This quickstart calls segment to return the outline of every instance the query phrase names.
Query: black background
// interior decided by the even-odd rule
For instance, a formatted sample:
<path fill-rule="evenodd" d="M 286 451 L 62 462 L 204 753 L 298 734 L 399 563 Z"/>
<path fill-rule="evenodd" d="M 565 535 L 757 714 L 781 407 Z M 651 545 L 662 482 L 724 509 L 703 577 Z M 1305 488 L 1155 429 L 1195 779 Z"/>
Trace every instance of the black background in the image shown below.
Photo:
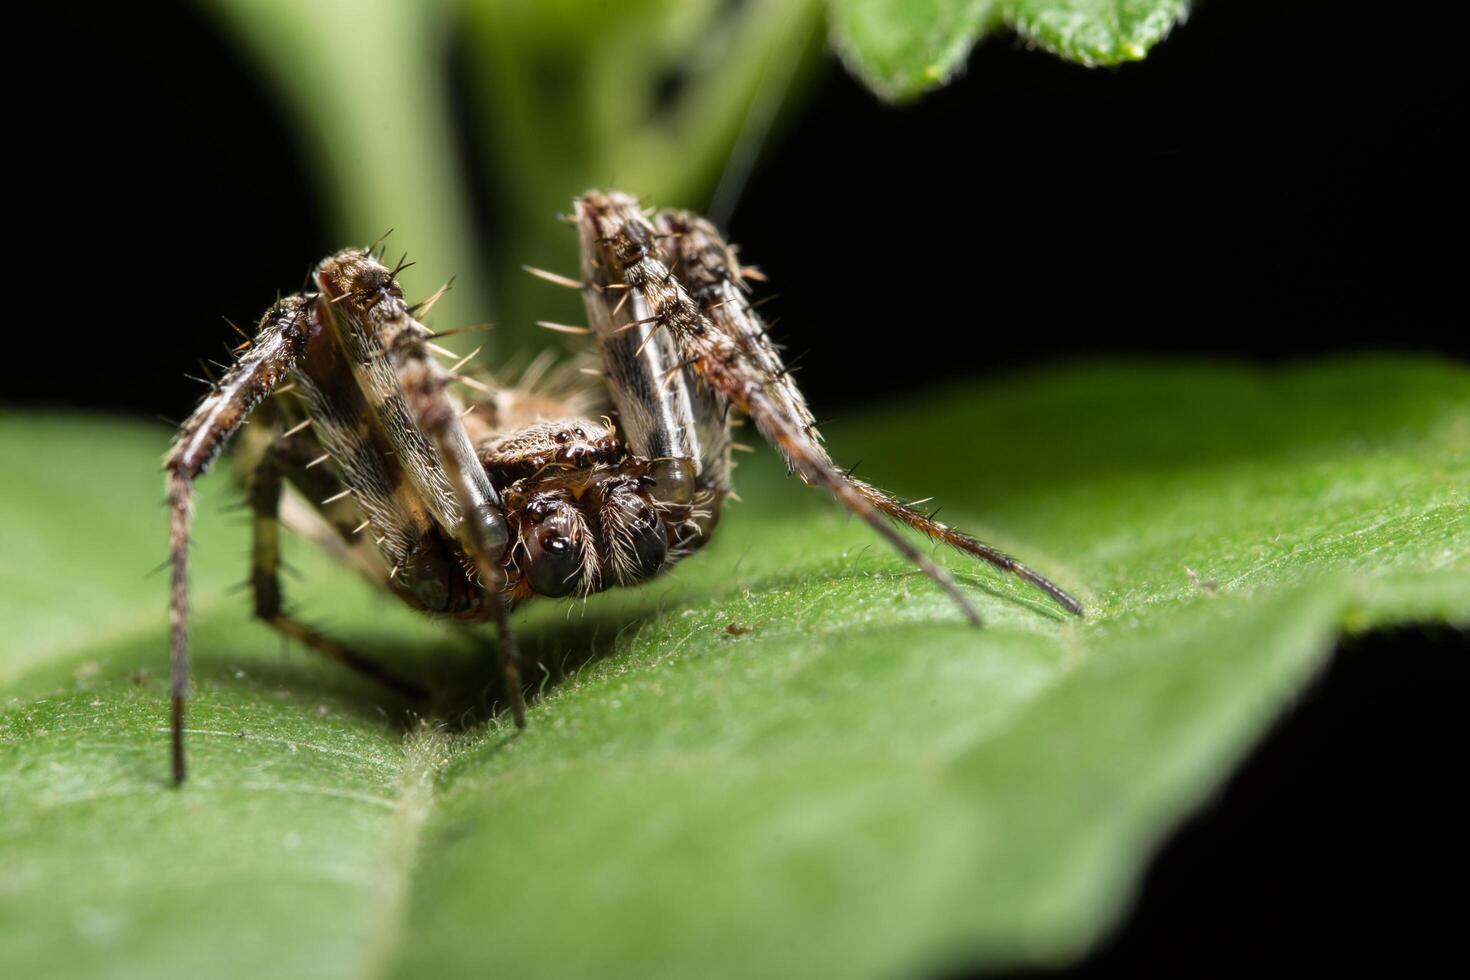
<path fill-rule="evenodd" d="M 1461 307 L 1464 223 L 1462 83 L 1449 4 L 1417 6 L 1410 21 L 1379 4 L 1208 1 L 1142 64 L 1088 72 L 999 37 L 981 44 L 961 81 L 909 108 L 885 108 L 833 66 L 763 156 L 731 221 L 732 234 L 775 283 L 778 331 L 801 360 L 801 381 L 824 418 L 879 396 L 898 398 L 933 383 L 1088 355 L 1181 353 L 1269 361 L 1331 351 L 1391 348 L 1470 354 Z M 220 316 L 249 324 L 280 289 L 295 289 L 314 260 L 335 247 L 284 111 L 247 61 L 192 7 L 163 4 L 118 23 L 69 24 L 57 100 L 22 125 L 39 170 L 15 189 L 15 208 L 41 206 L 45 220 L 26 228 L 30 277 L 50 321 L 37 333 L 53 350 L 35 371 L 6 366 L 5 403 L 66 405 L 182 417 L 199 391 L 181 376 L 228 338 Z M 1086 975 L 1221 974 L 1249 969 L 1376 967 L 1423 975 L 1464 969 L 1465 806 L 1456 800 L 1468 648 L 1463 634 L 1406 629 L 1355 641 L 1210 809 L 1166 847 L 1125 930 L 1076 971 Z M 481 214 L 482 245 L 498 248 L 493 214 Z"/>
<path fill-rule="evenodd" d="M 776 135 L 733 214 L 730 234 L 772 279 L 770 310 L 820 417 L 946 379 L 971 378 L 1038 362 L 1092 355 L 1194 353 L 1271 360 L 1329 351 L 1388 347 L 1470 354 L 1460 299 L 1464 245 L 1464 154 L 1451 148 L 1463 102 L 1450 15 L 1419 8 L 1412 22 L 1393 22 L 1371 4 L 1208 0 L 1143 62 L 1112 70 L 1084 70 L 1000 36 L 979 46 L 963 79 L 909 107 L 884 107 L 833 63 Z M 341 246 L 327 228 L 305 155 L 270 87 L 193 4 L 129 9 L 127 23 L 83 22 L 67 63 L 100 65 L 95 78 L 41 121 L 50 158 L 39 178 L 50 221 L 34 230 L 36 267 L 51 297 L 73 299 L 79 282 L 55 257 L 81 252 L 90 290 L 121 316 L 66 305 L 69 332 L 110 342 L 108 357 L 69 357 L 65 387 L 43 372 L 10 377 L 5 400 L 63 402 L 182 417 L 199 391 L 181 376 L 231 336 L 220 317 L 251 325 L 279 291 L 299 288 L 315 259 Z M 482 201 L 478 232 L 485 251 L 511 249 Z M 444 84 L 456 90 L 461 66 L 449 60 Z M 22 184 L 19 205 L 39 199 Z"/>

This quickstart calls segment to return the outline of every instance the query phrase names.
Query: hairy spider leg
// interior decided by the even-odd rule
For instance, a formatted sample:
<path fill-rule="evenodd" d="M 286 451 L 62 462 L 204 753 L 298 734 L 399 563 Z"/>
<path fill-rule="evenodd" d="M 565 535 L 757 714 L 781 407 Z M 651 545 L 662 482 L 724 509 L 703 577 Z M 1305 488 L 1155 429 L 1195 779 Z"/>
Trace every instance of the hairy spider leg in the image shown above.
<path fill-rule="evenodd" d="M 593 227 L 581 226 L 582 293 L 589 320 L 589 327 L 601 356 L 605 380 L 616 408 L 625 443 L 634 454 L 651 459 L 690 460 L 694 475 L 698 507 L 712 515 L 702 534 L 707 538 L 721 499 L 730 491 L 730 454 L 729 421 L 724 398 L 708 385 L 701 384 L 688 365 L 683 364 L 673 338 L 660 329 L 641 291 L 625 289 L 617 270 L 606 270 Z"/>
<path fill-rule="evenodd" d="M 781 438 L 773 437 L 793 470 L 807 480 L 812 462 L 825 474 L 833 475 L 880 512 L 936 540 L 1008 572 L 1035 586 L 1068 612 L 1083 615 L 1080 602 L 1051 581 L 1005 553 L 916 510 L 882 490 L 839 470 L 822 444 L 812 414 L 749 299 L 748 285 L 735 252 L 708 221 L 688 212 L 664 211 L 654 216 L 654 224 L 686 287 L 709 321 L 733 344 L 734 354 L 718 345 L 705 345 L 697 334 L 684 333 L 691 356 L 712 357 L 715 372 L 735 376 L 749 388 L 751 371 L 759 377 L 759 390 L 770 402 L 768 411 L 785 421 Z M 766 426 L 758 416 L 756 422 L 765 432 Z"/>
<path fill-rule="evenodd" d="M 279 301 L 264 315 L 250 347 L 183 424 L 165 460 L 167 502 L 170 510 L 170 625 L 172 780 L 179 785 L 186 777 L 184 742 L 184 705 L 189 686 L 188 627 L 188 554 L 193 505 L 193 482 L 206 471 L 255 406 L 281 384 L 305 351 L 310 302 L 299 296 Z"/>
<path fill-rule="evenodd" d="M 460 418 L 461 410 L 445 389 L 458 378 L 434 361 L 428 349 L 431 331 L 414 319 L 391 272 L 365 252 L 348 249 L 322 262 L 317 271 L 323 317 L 347 352 L 352 367 L 401 460 L 440 527 L 457 539 L 472 561 L 485 595 L 485 612 L 495 622 L 499 639 L 499 659 L 516 726 L 525 727 L 524 695 L 517 652 L 509 626 L 502 559 L 510 538 L 502 501 L 476 457 Z"/>
<path fill-rule="evenodd" d="M 944 590 L 973 625 L 980 625 L 980 615 L 946 570 L 903 538 L 868 499 L 858 492 L 830 462 L 811 451 L 815 441 L 782 411 L 766 387 L 766 376 L 733 339 L 714 327 L 658 254 L 657 232 L 644 216 L 636 200 L 620 192 L 591 192 L 575 201 L 575 212 L 584 250 L 593 250 L 592 268 L 598 286 L 620 285 L 646 304 L 651 322 L 670 337 L 679 355 L 678 368 L 691 368 L 700 379 L 756 422 L 758 430 L 784 454 L 804 481 L 824 486 L 838 501 L 861 518 L 905 558 Z"/>
<path fill-rule="evenodd" d="M 502 593 L 506 578 L 500 561 L 510 540 L 501 502 L 471 448 L 456 407 L 445 392 L 449 379 L 423 348 L 421 337 L 410 342 L 397 344 L 391 349 L 416 416 L 437 447 L 464 514 L 461 540 L 472 558 L 481 583 L 488 593 L 487 601 L 499 638 L 498 655 L 515 726 L 522 729 L 526 727 L 524 693 L 518 653 L 508 622 L 509 605 Z"/>
<path fill-rule="evenodd" d="M 283 606 L 279 571 L 280 558 L 278 510 L 283 490 L 283 478 L 297 470 L 301 456 L 293 452 L 290 439 L 275 443 L 252 473 L 248 498 L 253 517 L 252 566 L 251 578 L 255 615 L 285 637 L 296 641 L 332 660 L 366 675 L 406 697 L 420 699 L 428 695 L 423 689 L 392 674 L 378 663 L 308 625 L 286 612 Z"/>
<path fill-rule="evenodd" d="M 272 453 L 286 485 L 277 508 L 280 525 L 342 564 L 356 568 L 370 584 L 386 591 L 394 591 L 394 585 L 381 553 L 373 544 L 373 535 L 363 533 L 371 528 L 371 519 L 363 520 L 363 510 L 354 499 L 341 499 L 343 483 L 330 463 L 331 457 L 310 429 L 312 422 L 308 420 L 275 437 L 262 453 L 253 459 L 240 458 L 236 467 L 253 479 L 254 471 Z M 280 417 L 288 419 L 300 414 L 297 406 L 286 403 L 287 395 L 273 395 Z"/>

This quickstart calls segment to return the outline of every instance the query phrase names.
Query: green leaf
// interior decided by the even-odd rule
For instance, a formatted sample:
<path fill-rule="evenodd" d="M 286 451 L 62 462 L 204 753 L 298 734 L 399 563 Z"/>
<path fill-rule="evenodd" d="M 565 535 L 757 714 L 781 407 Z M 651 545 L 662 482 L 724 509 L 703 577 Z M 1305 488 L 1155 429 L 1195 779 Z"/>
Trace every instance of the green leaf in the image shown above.
<path fill-rule="evenodd" d="M 917 0 L 828 0 L 832 43 L 851 71 L 880 96 L 898 102 L 947 82 L 963 65 L 974 43 L 995 22 L 996 0 Z"/>
<path fill-rule="evenodd" d="M 200 0 L 254 57 L 289 109 L 321 175 L 322 190 L 341 244 L 366 244 L 394 227 L 388 248 L 407 250 L 416 263 L 402 278 L 409 294 L 419 299 L 453 276 L 457 285 L 436 307 L 436 323 L 449 328 L 495 319 L 497 327 L 486 343 L 499 355 L 497 363 L 528 358 L 546 342 L 534 322 L 582 317 L 576 298 L 548 291 L 520 269 L 524 262 L 571 271 L 576 268 L 575 236 L 548 219 L 590 187 L 614 184 L 665 206 L 705 207 L 716 181 L 749 165 L 783 105 L 810 70 L 822 20 L 820 0 L 754 0 L 737 6 L 713 0 L 627 0 L 614 4 L 584 0 L 431 0 Z M 486 167 L 463 173 L 461 147 L 479 142 Z M 471 187 L 478 185 L 491 227 L 474 229 Z M 449 94 L 454 72 L 463 71 L 465 104 L 454 113 Z M 289 148 L 253 147 L 268 158 Z"/>
<path fill-rule="evenodd" d="M 1188 0 L 1006 0 L 1001 6 L 1003 20 L 1027 40 L 1066 59 L 1088 66 L 1114 65 L 1143 59 L 1151 47 L 1163 39 L 1175 25 L 1186 17 L 1189 7 Z"/>
<path fill-rule="evenodd" d="M 545 216 L 567 210 L 573 197 L 591 187 L 615 185 L 657 204 L 709 210 L 711 188 L 749 167 L 780 111 L 812 68 L 823 8 L 818 0 L 754 0 L 736 5 L 710 0 L 642 0 L 612 4 L 573 0 L 528 4 L 515 0 L 477 0 L 464 6 L 462 32 L 475 119 L 489 168 L 496 223 L 505 231 L 492 272 L 499 284 L 496 354 L 533 354 L 545 344 L 545 332 L 533 327 L 536 320 L 580 322 L 585 313 L 577 295 L 549 289 L 521 272 L 522 263 L 567 271 L 577 268 L 576 238 Z"/>
<path fill-rule="evenodd" d="M 453 276 L 457 284 L 438 305 L 438 321 L 451 326 L 484 321 L 488 311 L 484 280 L 474 248 L 467 196 L 456 162 L 452 121 L 448 106 L 448 80 L 443 75 L 443 41 L 449 26 L 445 3 L 424 0 L 200 0 L 254 54 L 295 120 L 300 137 L 321 175 L 324 199 L 341 245 L 366 245 L 393 229 L 388 249 L 410 250 L 417 264 L 401 280 L 414 299 L 423 298 Z M 240 151 L 259 155 L 267 168 L 292 147 L 243 145 Z"/>
<path fill-rule="evenodd" d="M 1126 363 L 1036 374 L 975 390 L 954 389 L 831 431 L 834 452 L 901 494 L 939 494 L 947 515 L 1081 591 L 1090 616 L 1072 622 L 1018 582 L 947 556 L 989 623 L 969 630 L 935 589 L 764 454 L 738 472 L 745 503 L 729 508 L 713 545 L 659 581 L 576 605 L 535 605 L 515 619 L 528 654 L 545 665 L 545 686 L 521 735 L 488 721 L 492 668 L 476 645 L 405 612 L 299 545 L 291 595 L 305 616 L 442 691 L 422 723 L 369 684 L 278 643 L 229 586 L 243 576 L 247 532 L 219 512 L 236 495 L 223 476 L 204 481 L 194 582 L 198 681 L 189 716 L 194 777 L 180 792 L 167 787 L 164 580 L 143 576 L 163 555 L 159 429 L 112 420 L 12 415 L 0 420 L 0 450 L 13 464 L 0 490 L 0 691 L 0 946 L 13 976 L 795 975 L 875 976 L 1065 961 L 1115 923 L 1160 839 L 1215 788 L 1319 670 L 1339 633 L 1403 621 L 1470 621 L 1470 373 L 1430 360 L 1377 358 L 1276 370 Z"/>
<path fill-rule="evenodd" d="M 917 0 L 829 0 L 832 41 L 850 69 L 878 95 L 899 102 L 946 83 L 962 68 L 976 41 L 999 26 L 1010 26 L 1026 41 L 1071 61 L 1088 66 L 1113 65 L 1140 59 L 1187 14 L 1188 0 Z"/>

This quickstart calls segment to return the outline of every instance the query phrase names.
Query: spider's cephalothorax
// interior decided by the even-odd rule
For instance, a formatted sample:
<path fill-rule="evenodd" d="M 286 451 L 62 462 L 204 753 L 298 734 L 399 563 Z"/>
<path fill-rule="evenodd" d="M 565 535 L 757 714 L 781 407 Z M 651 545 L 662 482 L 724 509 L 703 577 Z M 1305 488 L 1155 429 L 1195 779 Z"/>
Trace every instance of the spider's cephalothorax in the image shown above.
<path fill-rule="evenodd" d="M 606 390 L 561 381 L 538 390 L 494 388 L 439 363 L 435 336 L 418 321 L 432 303 L 406 304 L 394 275 L 369 249 L 346 249 L 317 266 L 311 291 L 280 300 L 266 313 L 239 359 L 182 427 L 165 463 L 170 507 L 173 773 L 184 779 L 183 704 L 187 691 L 187 548 L 193 484 L 255 409 L 262 408 L 269 445 L 246 461 L 254 535 L 252 583 L 257 615 L 292 639 L 408 693 L 417 689 L 285 612 L 279 586 L 278 526 L 284 522 L 348 561 L 411 606 L 433 614 L 497 624 L 501 662 L 516 724 L 524 725 L 521 679 L 506 618 L 510 607 L 533 597 L 583 595 L 652 578 L 708 541 L 730 487 L 731 409 L 747 415 L 804 482 L 824 487 L 951 595 L 971 623 L 979 618 L 947 571 L 895 530 L 895 521 L 1020 576 L 1080 615 L 1076 600 L 1027 567 L 838 469 L 822 446 L 811 414 L 748 299 L 749 281 L 759 279 L 707 221 L 682 211 L 647 214 L 627 194 L 592 192 L 573 204 L 582 257 L 581 281 L 537 271 L 543 279 L 581 291 L 590 326 L 559 329 L 592 334 Z M 312 506 L 281 507 L 287 484 Z"/>

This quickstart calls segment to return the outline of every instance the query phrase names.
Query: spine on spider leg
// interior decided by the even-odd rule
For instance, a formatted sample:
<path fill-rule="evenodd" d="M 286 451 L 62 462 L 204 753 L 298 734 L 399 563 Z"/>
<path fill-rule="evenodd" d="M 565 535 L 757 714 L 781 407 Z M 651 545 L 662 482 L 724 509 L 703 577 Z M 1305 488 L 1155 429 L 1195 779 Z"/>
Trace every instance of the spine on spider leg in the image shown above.
<path fill-rule="evenodd" d="M 184 423 L 165 461 L 167 500 L 170 512 L 170 641 L 172 772 L 175 784 L 183 782 L 186 773 L 183 740 L 184 701 L 188 692 L 188 552 L 193 510 L 192 482 L 203 474 L 250 413 L 285 377 L 305 350 L 305 321 L 310 301 L 298 296 L 278 302 L 263 318 L 254 341 L 228 373 Z"/>

